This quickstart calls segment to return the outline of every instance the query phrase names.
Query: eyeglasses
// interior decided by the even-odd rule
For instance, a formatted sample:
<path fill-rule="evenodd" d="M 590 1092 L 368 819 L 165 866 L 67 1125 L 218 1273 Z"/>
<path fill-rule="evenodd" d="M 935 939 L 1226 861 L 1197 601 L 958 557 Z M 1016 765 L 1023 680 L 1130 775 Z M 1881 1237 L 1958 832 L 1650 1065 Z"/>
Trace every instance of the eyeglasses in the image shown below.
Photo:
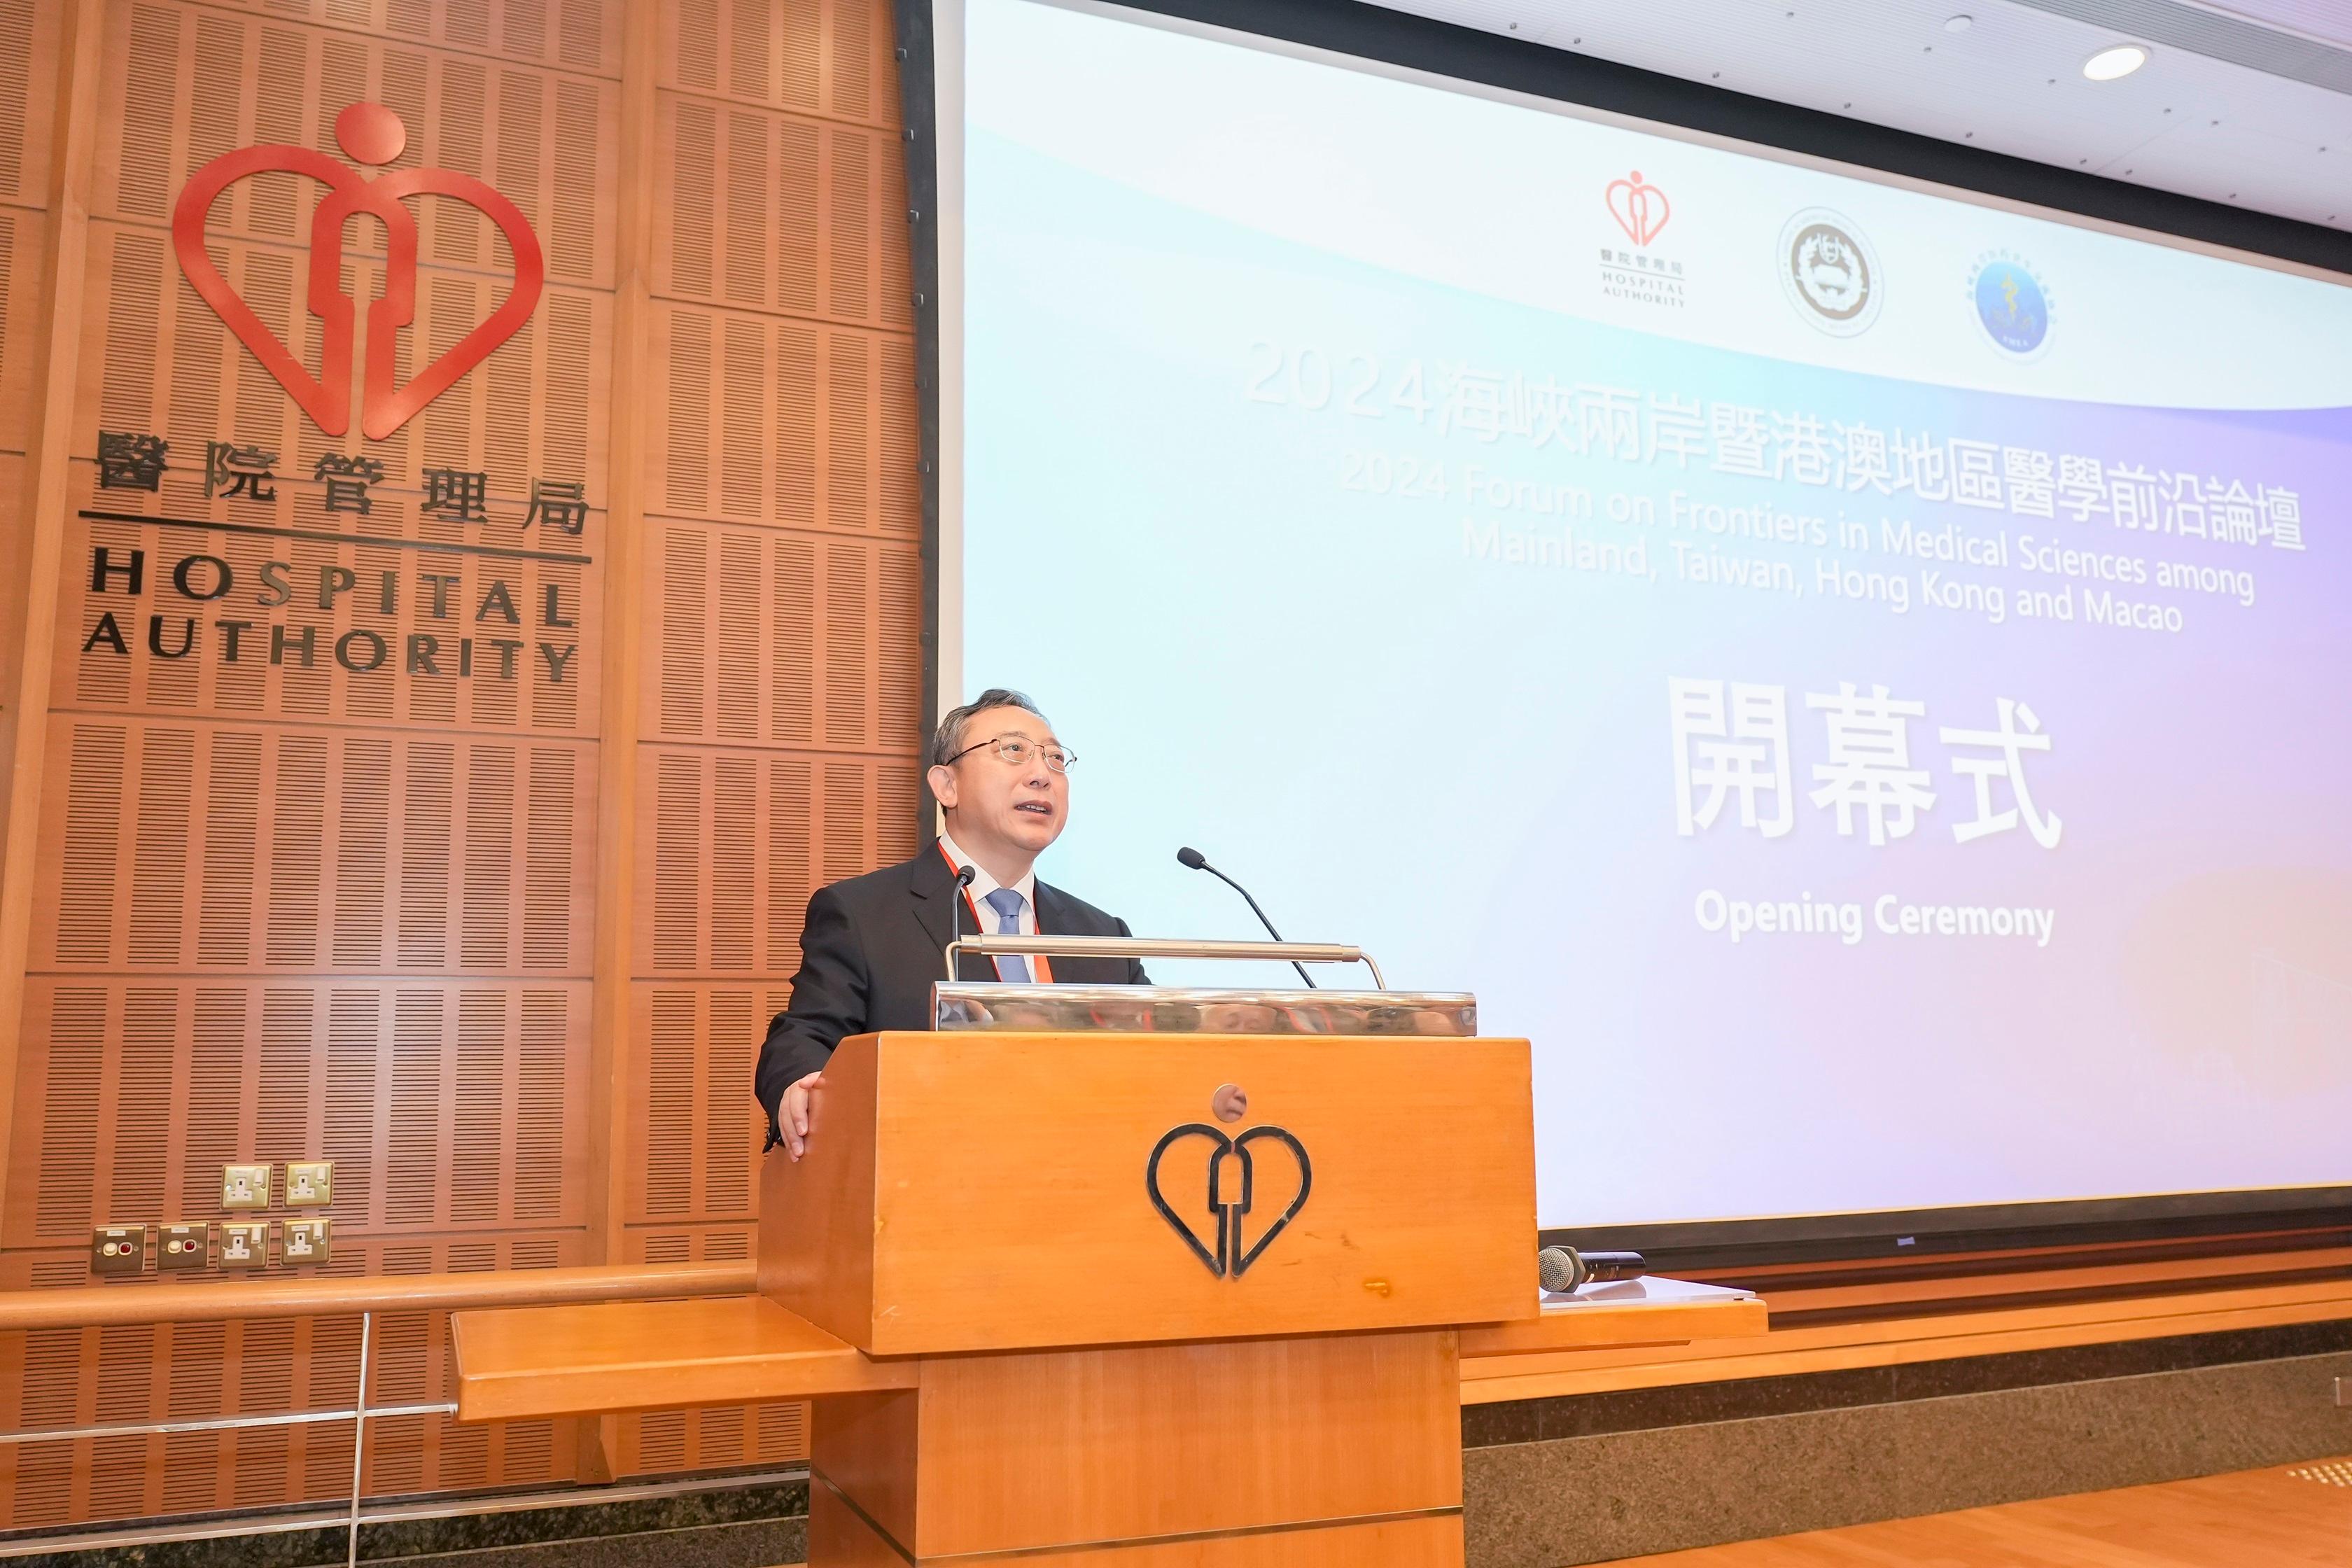
<path fill-rule="evenodd" d="M 1036 742 L 1018 736 L 999 736 L 967 747 L 947 759 L 943 765 L 950 764 L 971 752 L 984 748 L 992 749 L 997 756 L 1014 767 L 1025 765 L 1034 754 L 1041 754 L 1045 766 L 1055 773 L 1066 773 L 1076 761 L 1075 754 L 1056 745 L 1041 746 Z"/>

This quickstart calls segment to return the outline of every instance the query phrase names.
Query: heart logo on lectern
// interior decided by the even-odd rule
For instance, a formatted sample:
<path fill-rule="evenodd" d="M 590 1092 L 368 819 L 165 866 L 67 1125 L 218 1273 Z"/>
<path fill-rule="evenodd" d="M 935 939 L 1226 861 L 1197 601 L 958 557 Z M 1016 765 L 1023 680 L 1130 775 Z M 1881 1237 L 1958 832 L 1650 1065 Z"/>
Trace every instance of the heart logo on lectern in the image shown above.
<path fill-rule="evenodd" d="M 1154 1147 L 1146 1164 L 1146 1191 L 1158 1213 L 1214 1277 L 1237 1279 L 1259 1258 L 1306 1205 L 1311 1188 L 1311 1164 L 1305 1148 L 1288 1130 L 1263 1124 L 1232 1138 L 1208 1123 L 1188 1123 L 1171 1130 Z M 1276 1217 L 1251 1240 L 1244 1225 L 1257 1200 L 1257 1163 L 1250 1145 L 1263 1142 L 1277 1142 L 1294 1156 L 1297 1170 L 1297 1194 Z M 1161 1183 L 1162 1163 L 1172 1148 L 1195 1138 L 1209 1143 L 1202 1225 L 1184 1218 L 1168 1199 Z"/>

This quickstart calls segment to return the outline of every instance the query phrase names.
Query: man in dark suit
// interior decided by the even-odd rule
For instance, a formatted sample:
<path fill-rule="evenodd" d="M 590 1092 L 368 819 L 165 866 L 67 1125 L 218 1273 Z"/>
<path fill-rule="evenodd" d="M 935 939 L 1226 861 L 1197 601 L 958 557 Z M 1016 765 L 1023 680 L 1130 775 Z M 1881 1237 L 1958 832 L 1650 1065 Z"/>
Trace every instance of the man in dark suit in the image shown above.
<path fill-rule="evenodd" d="M 932 1027 L 930 985 L 940 977 L 957 902 L 965 906 L 954 928 L 963 932 L 1129 936 L 1125 922 L 1034 878 L 1034 861 L 1060 834 L 1067 819 L 1069 755 L 1029 699 L 1015 690 L 993 688 L 944 717 L 929 747 L 927 782 L 944 812 L 945 831 L 910 861 L 822 888 L 811 899 L 801 940 L 803 957 L 786 1011 L 776 1016 L 761 1047 L 754 1089 L 769 1118 L 769 1148 L 781 1142 L 795 1160 L 806 1145 L 810 1096 L 835 1044 L 851 1035 L 885 1030 L 923 1030 Z M 1131 960 L 982 958 L 963 954 L 960 979 L 1147 984 L 1142 966 Z M 958 892 L 954 878 L 966 866 L 974 872 L 968 891 Z"/>

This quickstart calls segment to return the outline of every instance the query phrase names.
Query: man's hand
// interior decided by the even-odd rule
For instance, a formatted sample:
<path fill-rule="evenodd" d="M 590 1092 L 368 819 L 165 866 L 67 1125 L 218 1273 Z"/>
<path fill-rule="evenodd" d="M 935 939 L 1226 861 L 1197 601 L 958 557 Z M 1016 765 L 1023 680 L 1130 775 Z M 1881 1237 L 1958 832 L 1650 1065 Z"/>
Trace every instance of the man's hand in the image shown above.
<path fill-rule="evenodd" d="M 788 1087 L 781 1100 L 778 1118 L 779 1128 L 790 1158 L 796 1162 L 804 1152 L 808 1136 L 813 1090 L 824 1082 L 822 1071 L 807 1075 Z"/>

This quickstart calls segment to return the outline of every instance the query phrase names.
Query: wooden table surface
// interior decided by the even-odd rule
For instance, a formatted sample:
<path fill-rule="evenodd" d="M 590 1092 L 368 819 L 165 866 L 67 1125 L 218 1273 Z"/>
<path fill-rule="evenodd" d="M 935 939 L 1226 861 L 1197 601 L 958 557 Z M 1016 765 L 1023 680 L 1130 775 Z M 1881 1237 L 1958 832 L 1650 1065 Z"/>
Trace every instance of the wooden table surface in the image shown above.
<path fill-rule="evenodd" d="M 1747 1290 L 1663 1278 L 1590 1285 L 1570 1296 L 1546 1297 L 1536 1318 L 1467 1327 L 1461 1331 L 1461 1352 L 1465 1361 L 1605 1347 L 1622 1348 L 1759 1336 L 1768 1331 L 1767 1303 Z"/>
<path fill-rule="evenodd" d="M 915 1385 L 919 1369 L 913 1358 L 877 1361 L 761 1296 L 461 1311 L 451 1318 L 460 1420 L 520 1418 L 814 1397 Z M 1591 1347 L 1669 1344 L 1702 1338 L 1762 1334 L 1767 1327 L 1765 1303 L 1746 1292 L 1674 1280 L 1654 1279 L 1590 1288 L 1574 1300 L 1553 1299 L 1526 1321 L 1466 1328 L 1460 1338 L 1462 1361 L 1588 1350 Z"/>
<path fill-rule="evenodd" d="M 761 1296 L 470 1311 L 452 1315 L 460 1421 L 757 1402 L 915 1386 L 916 1363 L 877 1362 Z"/>

